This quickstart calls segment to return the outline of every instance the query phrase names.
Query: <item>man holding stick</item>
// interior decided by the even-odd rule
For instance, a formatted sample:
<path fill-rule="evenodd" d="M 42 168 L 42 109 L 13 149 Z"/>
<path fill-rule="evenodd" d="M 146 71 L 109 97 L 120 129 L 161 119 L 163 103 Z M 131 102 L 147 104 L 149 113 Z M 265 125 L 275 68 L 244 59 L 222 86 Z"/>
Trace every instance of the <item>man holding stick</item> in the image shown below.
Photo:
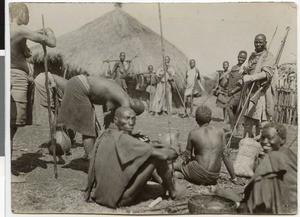
<path fill-rule="evenodd" d="M 254 42 L 255 50 L 249 58 L 248 63 L 247 69 L 242 79 L 242 82 L 244 86 L 241 94 L 241 98 L 239 107 L 239 111 L 244 104 L 247 96 L 250 93 L 250 100 L 246 103 L 246 107 L 244 117 L 244 138 L 247 133 L 250 138 L 254 136 L 252 132 L 254 125 L 256 128 L 256 137 L 260 134 L 262 123 L 272 119 L 273 112 L 274 108 L 274 104 L 273 100 L 275 91 L 275 85 L 276 81 L 273 80 L 275 59 L 271 53 L 267 51 L 267 45 L 266 36 L 262 34 L 258 34 L 255 38 Z M 250 89 L 252 91 L 249 93 Z M 254 86 L 251 88 L 249 87 Z"/>
<path fill-rule="evenodd" d="M 121 52 L 119 58 L 120 56 L 120 60 L 116 62 L 111 73 L 112 78 L 127 92 L 127 83 L 126 85 L 125 77 L 128 76 L 129 69 L 131 65 L 131 60 L 125 60 L 125 52 Z M 127 64 L 124 63 L 126 62 Z"/>
<path fill-rule="evenodd" d="M 29 12 L 27 6 L 23 3 L 10 3 L 9 6 L 11 38 L 10 40 L 11 44 L 11 154 L 12 156 L 13 144 L 13 139 L 16 132 L 18 128 L 27 125 L 28 103 L 28 84 L 34 80 L 29 77 L 29 69 L 27 60 L 31 55 L 30 51 L 26 44 L 27 40 L 39 43 L 45 46 L 54 47 L 56 46 L 56 39 L 53 32 L 50 28 L 46 28 L 45 31 L 41 30 L 37 31 L 32 31 L 22 25 L 27 25 L 29 21 Z M 17 179 L 19 178 L 15 176 L 12 176 L 12 182 L 22 182 L 26 180 Z"/>
<path fill-rule="evenodd" d="M 158 116 L 159 113 L 166 114 L 169 112 L 172 114 L 172 95 L 171 82 L 174 78 L 175 74 L 174 66 L 170 65 L 170 57 L 166 55 L 165 60 L 165 65 L 166 73 L 165 75 L 164 67 L 162 64 L 158 69 L 156 73 L 156 75 L 159 81 L 157 84 L 156 92 L 155 93 L 154 100 L 153 104 L 154 104 L 155 115 Z M 169 106 L 169 110 L 168 112 L 168 108 Z"/>
<path fill-rule="evenodd" d="M 246 60 L 247 58 L 247 52 L 243 50 L 239 52 L 237 59 L 238 59 L 238 63 L 232 67 L 229 73 L 228 78 L 228 100 L 226 108 L 230 123 L 231 129 L 232 130 L 233 130 L 236 123 L 236 116 L 238 115 L 237 108 L 239 104 L 240 96 L 240 88 L 236 90 L 236 84 L 241 78 L 241 77 L 243 70 L 242 66 Z M 237 126 L 237 135 L 240 131 L 241 127 L 240 120 Z"/>

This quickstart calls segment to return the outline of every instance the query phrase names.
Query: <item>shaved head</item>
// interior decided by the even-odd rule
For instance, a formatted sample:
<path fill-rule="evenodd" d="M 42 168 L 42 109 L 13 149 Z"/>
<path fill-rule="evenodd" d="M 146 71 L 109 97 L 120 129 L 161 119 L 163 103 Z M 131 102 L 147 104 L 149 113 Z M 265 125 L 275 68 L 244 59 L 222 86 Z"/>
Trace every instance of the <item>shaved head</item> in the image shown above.
<path fill-rule="evenodd" d="M 120 131 L 122 131 L 129 134 L 133 131 L 136 121 L 136 115 L 134 111 L 130 108 L 126 107 L 119 107 L 117 110 L 116 108 L 114 122 Z"/>
<path fill-rule="evenodd" d="M 260 38 L 264 41 L 266 41 L 266 36 L 263 34 L 258 34 L 257 36 L 256 34 L 255 40 L 259 38 Z"/>
<path fill-rule="evenodd" d="M 266 36 L 263 34 L 258 34 L 255 38 L 254 43 L 256 53 L 257 52 L 261 52 L 265 50 L 266 50 L 267 41 L 266 40 Z"/>
<path fill-rule="evenodd" d="M 134 112 L 131 108 L 125 107 L 120 107 L 116 109 L 115 113 L 115 117 L 120 118 L 127 112 L 133 112 L 134 114 Z"/>

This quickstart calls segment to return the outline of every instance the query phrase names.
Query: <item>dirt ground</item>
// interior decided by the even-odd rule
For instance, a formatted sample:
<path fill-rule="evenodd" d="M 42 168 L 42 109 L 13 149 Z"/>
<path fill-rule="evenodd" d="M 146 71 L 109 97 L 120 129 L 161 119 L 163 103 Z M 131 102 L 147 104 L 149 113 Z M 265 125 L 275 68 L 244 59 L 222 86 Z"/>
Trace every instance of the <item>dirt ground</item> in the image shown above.
<path fill-rule="evenodd" d="M 163 209 L 150 212 L 148 206 L 161 192 L 161 188 L 157 185 L 149 183 L 145 188 L 135 206 L 123 207 L 116 210 L 110 209 L 99 205 L 95 203 L 86 203 L 83 197 L 83 192 L 86 186 L 88 162 L 83 158 L 84 154 L 80 136 L 77 137 L 77 142 L 71 146 L 71 155 L 63 157 L 66 162 L 62 165 L 58 165 L 58 172 L 59 178 L 55 180 L 53 170 L 53 158 L 48 154 L 48 150 L 44 144 L 49 138 L 49 130 L 45 113 L 45 120 L 43 126 L 29 126 L 20 128 L 15 136 L 14 143 L 14 150 L 12 162 L 12 169 L 19 171 L 22 175 L 26 176 L 27 182 L 25 183 L 12 184 L 12 209 L 14 213 L 73 213 L 77 214 L 82 213 L 106 214 L 111 213 L 115 214 L 119 213 L 126 214 L 137 213 L 150 214 L 165 214 L 170 213 L 185 214 L 189 212 L 186 206 L 176 209 L 171 209 L 173 204 L 177 204 L 188 201 L 191 196 L 199 194 L 208 188 L 208 186 L 194 185 L 184 180 L 176 179 L 176 185 L 179 191 L 179 197 L 174 201 L 164 199 L 164 200 L 154 207 Z M 167 117 L 163 116 L 157 117 L 152 116 L 145 112 L 137 118 L 135 131 L 139 131 L 143 134 L 147 135 L 153 140 L 158 139 L 159 134 L 163 134 L 168 132 Z M 195 127 L 196 123 L 194 119 L 184 119 L 171 115 L 170 120 L 172 130 L 180 130 L 179 142 L 184 149 L 189 131 Z M 217 186 L 224 188 L 231 189 L 237 192 L 241 192 L 245 186 L 237 185 L 232 183 L 224 165 L 223 164 L 220 176 Z M 212 124 L 221 127 L 229 130 L 229 126 L 222 123 L 222 110 L 215 107 L 215 97 L 210 97 L 205 104 L 213 109 L 213 119 Z M 297 126 L 287 126 L 288 130 L 288 146 L 297 135 Z M 102 123 L 102 116 L 101 107 L 95 108 L 100 121 Z M 237 149 L 231 149 L 230 152 L 232 161 L 236 158 Z M 195 101 L 195 105 L 200 105 L 207 97 L 201 97 Z M 290 147 L 297 155 L 297 141 Z M 242 179 L 247 183 L 248 179 Z"/>

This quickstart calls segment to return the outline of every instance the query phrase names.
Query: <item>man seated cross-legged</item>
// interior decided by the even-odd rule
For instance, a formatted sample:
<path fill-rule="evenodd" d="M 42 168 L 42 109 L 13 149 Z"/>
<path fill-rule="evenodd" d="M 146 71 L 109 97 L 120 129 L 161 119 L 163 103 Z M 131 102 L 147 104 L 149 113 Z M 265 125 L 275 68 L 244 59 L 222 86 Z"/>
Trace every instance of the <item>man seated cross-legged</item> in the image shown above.
<path fill-rule="evenodd" d="M 90 199 L 101 205 L 115 208 L 132 204 L 136 198 L 137 194 L 141 192 L 142 188 L 150 178 L 155 168 L 162 181 L 162 186 L 168 193 L 171 198 L 175 198 L 176 192 L 172 178 L 172 170 L 168 164 L 168 160 L 173 160 L 177 158 L 177 154 L 174 149 L 162 144 L 153 144 L 143 142 L 131 136 L 136 120 L 136 114 L 131 108 L 125 107 L 119 107 L 115 113 L 114 123 L 98 137 L 91 155 L 88 177 L 88 185 L 85 196 L 86 200 Z"/>
<path fill-rule="evenodd" d="M 210 123 L 212 116 L 212 112 L 210 108 L 206 106 L 201 106 L 197 108 L 195 116 L 197 122 L 199 126 L 191 131 L 189 135 L 186 149 L 182 157 L 186 160 L 180 165 L 175 165 L 175 177 L 180 178 L 184 178 L 191 182 L 195 184 L 214 185 L 216 184 L 220 173 L 222 159 L 230 174 L 231 178 L 233 182 L 239 182 L 234 172 L 233 165 L 229 158 L 227 150 L 223 148 L 224 140 L 224 132 L 223 130 L 212 125 Z"/>

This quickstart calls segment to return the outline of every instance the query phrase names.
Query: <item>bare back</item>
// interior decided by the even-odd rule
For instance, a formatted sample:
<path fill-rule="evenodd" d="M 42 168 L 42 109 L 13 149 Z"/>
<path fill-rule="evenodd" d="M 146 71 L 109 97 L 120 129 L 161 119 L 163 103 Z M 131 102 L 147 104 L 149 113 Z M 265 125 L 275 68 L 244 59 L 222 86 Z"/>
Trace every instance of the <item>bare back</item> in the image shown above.
<path fill-rule="evenodd" d="M 191 146 L 195 156 L 195 158 L 200 165 L 204 168 L 211 172 L 219 172 L 221 167 L 222 156 L 223 150 L 223 137 L 224 133 L 223 130 L 217 128 L 211 125 L 205 125 L 191 131 L 189 137 L 188 142 Z"/>
<path fill-rule="evenodd" d="M 22 37 L 22 29 L 24 28 L 15 24 L 10 25 L 11 30 L 10 34 L 11 54 L 11 68 L 18 69 L 22 70 L 28 74 L 29 72 L 29 68 L 27 64 L 26 57 L 27 59 L 30 55 L 30 51 L 27 46 L 26 43 L 27 39 Z"/>
<path fill-rule="evenodd" d="M 88 81 L 90 85 L 90 98 L 91 102 L 97 105 L 106 105 L 108 101 L 109 102 L 114 104 L 116 108 L 117 107 L 122 106 L 128 107 L 130 106 L 129 99 L 129 95 L 123 90 L 121 86 L 117 84 L 114 80 L 101 77 L 97 76 L 88 76 Z"/>

